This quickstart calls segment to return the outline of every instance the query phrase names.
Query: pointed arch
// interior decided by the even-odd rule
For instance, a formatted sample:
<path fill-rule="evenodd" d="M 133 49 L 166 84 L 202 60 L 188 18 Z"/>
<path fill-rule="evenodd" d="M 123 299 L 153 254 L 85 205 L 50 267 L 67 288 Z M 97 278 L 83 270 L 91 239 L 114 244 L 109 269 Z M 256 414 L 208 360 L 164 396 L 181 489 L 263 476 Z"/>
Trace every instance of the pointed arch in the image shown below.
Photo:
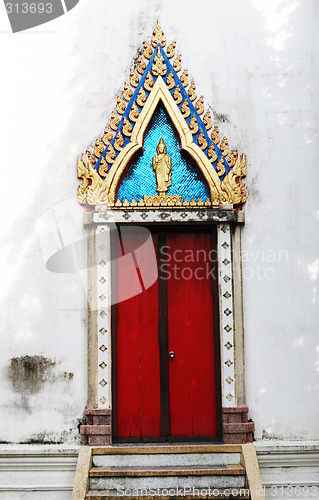
<path fill-rule="evenodd" d="M 210 191 L 211 199 L 214 200 L 220 191 L 220 180 L 215 170 L 202 150 L 194 143 L 192 134 L 187 123 L 179 109 L 161 76 L 159 76 L 156 81 L 152 89 L 145 105 L 136 122 L 132 133 L 130 142 L 121 150 L 107 176 L 107 183 L 109 186 L 109 190 L 108 194 L 110 203 L 114 203 L 117 190 L 127 165 L 133 156 L 143 148 L 143 140 L 148 125 L 160 101 L 166 110 L 179 136 L 182 150 L 186 151 L 192 158 L 203 175 L 208 185 Z"/>

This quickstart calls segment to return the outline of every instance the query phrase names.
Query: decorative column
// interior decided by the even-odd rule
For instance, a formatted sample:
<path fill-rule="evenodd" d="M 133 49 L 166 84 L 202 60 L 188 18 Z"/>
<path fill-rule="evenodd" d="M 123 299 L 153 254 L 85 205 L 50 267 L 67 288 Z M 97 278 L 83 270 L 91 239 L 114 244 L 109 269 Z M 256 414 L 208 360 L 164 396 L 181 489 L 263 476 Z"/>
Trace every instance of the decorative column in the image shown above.
<path fill-rule="evenodd" d="M 233 284 L 232 250 L 231 243 L 231 230 L 229 224 L 220 224 L 218 228 L 219 281 L 220 285 L 220 316 L 221 338 L 222 403 L 223 407 L 223 439 L 224 443 L 235 444 L 245 443 L 253 441 L 254 424 L 248 422 L 248 408 L 243 406 L 237 406 L 236 387 L 235 346 L 234 303 L 233 298 L 234 293 Z"/>
<path fill-rule="evenodd" d="M 88 406 L 85 410 L 86 424 L 81 426 L 82 444 L 93 445 L 111 445 L 111 419 L 112 415 L 111 406 L 111 270 L 110 229 L 108 225 L 100 225 L 94 228 L 93 239 L 89 245 L 88 266 L 88 281 L 93 280 L 96 284 L 92 283 L 88 298 L 89 306 L 89 322 L 88 326 L 89 332 L 89 389 Z"/>

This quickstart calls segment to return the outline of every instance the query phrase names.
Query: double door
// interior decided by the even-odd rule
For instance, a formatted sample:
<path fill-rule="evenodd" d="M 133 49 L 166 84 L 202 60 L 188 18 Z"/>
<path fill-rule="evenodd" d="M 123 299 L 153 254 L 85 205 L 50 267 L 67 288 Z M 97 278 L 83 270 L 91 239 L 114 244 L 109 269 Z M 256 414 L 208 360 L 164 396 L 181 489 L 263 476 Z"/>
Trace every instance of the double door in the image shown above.
<path fill-rule="evenodd" d="M 120 441 L 138 441 L 218 440 L 219 430 L 220 400 L 218 326 L 216 235 L 214 228 L 194 230 L 188 227 L 166 230 L 161 227 L 155 228 L 120 226 L 113 241 L 113 264 L 112 283 L 114 304 L 112 309 L 113 395 L 113 439 Z"/>

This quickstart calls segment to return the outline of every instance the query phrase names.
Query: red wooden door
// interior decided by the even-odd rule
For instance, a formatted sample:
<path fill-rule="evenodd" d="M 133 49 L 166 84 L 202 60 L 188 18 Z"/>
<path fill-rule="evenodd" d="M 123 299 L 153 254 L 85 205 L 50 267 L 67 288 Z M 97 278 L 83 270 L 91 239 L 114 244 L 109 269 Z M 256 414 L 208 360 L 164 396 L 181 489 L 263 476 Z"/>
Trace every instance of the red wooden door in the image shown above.
<path fill-rule="evenodd" d="M 216 411 L 217 407 L 214 320 L 214 277 L 212 270 L 213 239 L 211 230 L 195 231 L 188 230 L 160 232 L 152 231 L 153 250 L 145 244 L 145 236 L 133 231 L 125 237 L 125 249 L 122 240 L 118 240 L 116 247 L 116 264 L 115 277 L 118 303 L 112 308 L 116 318 L 116 333 L 113 337 L 115 345 L 113 379 L 113 404 L 114 438 L 137 441 L 150 438 L 169 439 L 212 437 L 217 435 Z M 145 278 L 154 272 L 154 264 L 159 277 L 151 286 L 144 286 Z M 128 285 L 132 287 L 132 297 L 123 301 L 121 295 Z M 138 255 L 138 259 L 122 259 L 129 254 Z"/>
<path fill-rule="evenodd" d="M 213 436 L 217 434 L 216 417 L 215 351 L 214 342 L 213 280 L 211 273 L 212 269 L 212 232 L 180 232 L 167 234 L 168 259 L 171 271 L 171 276 L 167 283 L 168 327 L 168 350 L 175 357 L 169 358 L 169 380 L 170 432 L 171 436 Z"/>

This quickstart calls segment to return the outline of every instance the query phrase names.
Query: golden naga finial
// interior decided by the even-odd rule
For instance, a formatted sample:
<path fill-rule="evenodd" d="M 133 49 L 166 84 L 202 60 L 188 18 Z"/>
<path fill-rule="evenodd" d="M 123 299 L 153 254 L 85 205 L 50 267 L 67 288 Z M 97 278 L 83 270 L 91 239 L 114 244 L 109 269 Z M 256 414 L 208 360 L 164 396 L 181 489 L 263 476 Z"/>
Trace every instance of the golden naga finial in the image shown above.
<path fill-rule="evenodd" d="M 164 76 L 167 72 L 167 67 L 165 63 L 164 64 L 164 59 L 161 53 L 160 47 L 158 46 L 157 54 L 156 54 L 152 68 L 152 72 L 154 76 Z"/>
<path fill-rule="evenodd" d="M 158 144 L 157 149 L 157 155 L 153 157 L 152 162 L 153 171 L 154 171 L 156 179 L 157 189 L 156 189 L 160 197 L 165 197 L 168 189 L 172 184 L 171 179 L 171 174 L 172 164 L 171 157 L 167 155 L 167 148 L 162 138 L 161 138 Z"/>
<path fill-rule="evenodd" d="M 166 44 L 166 39 L 164 35 L 164 33 L 159 23 L 159 19 L 157 22 L 157 24 L 153 32 L 152 40 L 151 42 L 153 47 L 156 48 L 159 43 L 160 43 L 163 48 Z"/>

